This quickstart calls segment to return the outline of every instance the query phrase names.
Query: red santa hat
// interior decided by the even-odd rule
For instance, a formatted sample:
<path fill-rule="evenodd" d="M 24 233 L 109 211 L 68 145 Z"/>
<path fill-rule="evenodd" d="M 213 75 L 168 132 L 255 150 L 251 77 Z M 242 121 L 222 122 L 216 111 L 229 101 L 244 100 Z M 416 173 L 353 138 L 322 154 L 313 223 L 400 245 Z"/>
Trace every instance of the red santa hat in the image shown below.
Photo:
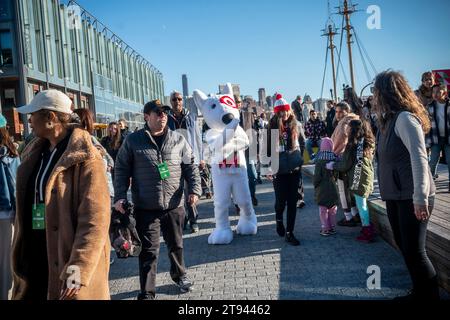
<path fill-rule="evenodd" d="M 281 94 L 277 94 L 276 96 L 276 100 L 274 104 L 274 112 L 277 113 L 283 111 L 287 111 L 291 110 L 291 108 L 290 106 L 285 99 L 284 100 Z"/>

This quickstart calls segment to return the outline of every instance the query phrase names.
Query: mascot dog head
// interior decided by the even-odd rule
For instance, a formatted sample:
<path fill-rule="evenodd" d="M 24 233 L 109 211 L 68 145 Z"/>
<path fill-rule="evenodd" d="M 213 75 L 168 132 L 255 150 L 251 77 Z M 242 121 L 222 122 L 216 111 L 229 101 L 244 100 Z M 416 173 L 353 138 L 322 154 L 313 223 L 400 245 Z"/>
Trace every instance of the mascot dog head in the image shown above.
<path fill-rule="evenodd" d="M 224 95 L 211 95 L 209 98 L 206 94 L 199 90 L 195 90 L 193 94 L 195 103 L 201 111 L 207 124 L 211 129 L 215 129 L 221 131 L 227 128 L 233 123 L 238 124 L 239 122 L 239 111 L 233 96 L 231 83 L 226 84 Z"/>

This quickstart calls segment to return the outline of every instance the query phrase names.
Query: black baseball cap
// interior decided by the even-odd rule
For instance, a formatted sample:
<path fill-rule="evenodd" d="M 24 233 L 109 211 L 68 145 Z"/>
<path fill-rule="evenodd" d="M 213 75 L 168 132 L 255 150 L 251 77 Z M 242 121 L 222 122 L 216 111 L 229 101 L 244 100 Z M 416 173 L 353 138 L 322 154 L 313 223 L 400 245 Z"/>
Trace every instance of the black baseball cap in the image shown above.
<path fill-rule="evenodd" d="M 153 111 L 154 112 L 162 111 L 163 112 L 168 113 L 171 109 L 172 108 L 168 106 L 161 103 L 162 102 L 158 99 L 149 102 L 145 104 L 144 109 L 144 113 L 148 114 Z"/>

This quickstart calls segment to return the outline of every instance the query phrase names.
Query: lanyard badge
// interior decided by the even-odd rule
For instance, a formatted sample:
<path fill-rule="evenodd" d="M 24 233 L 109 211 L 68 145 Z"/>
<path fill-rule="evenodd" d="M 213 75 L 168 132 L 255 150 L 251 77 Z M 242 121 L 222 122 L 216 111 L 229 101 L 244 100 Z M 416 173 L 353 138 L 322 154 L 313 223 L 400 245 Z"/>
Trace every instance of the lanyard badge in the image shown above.
<path fill-rule="evenodd" d="M 39 204 L 33 204 L 32 211 L 32 229 L 35 230 L 45 230 L 45 204 L 41 203 Z"/>
<path fill-rule="evenodd" d="M 166 162 L 165 161 L 161 163 L 157 165 L 157 166 L 161 179 L 164 180 L 168 179 L 170 176 L 170 174 L 168 166 Z"/>

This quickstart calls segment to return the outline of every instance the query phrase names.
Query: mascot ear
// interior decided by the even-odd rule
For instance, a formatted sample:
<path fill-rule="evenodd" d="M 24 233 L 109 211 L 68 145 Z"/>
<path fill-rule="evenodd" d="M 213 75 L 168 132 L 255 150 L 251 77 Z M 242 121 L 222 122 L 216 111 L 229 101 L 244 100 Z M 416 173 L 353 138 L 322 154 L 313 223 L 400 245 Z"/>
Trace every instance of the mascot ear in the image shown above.
<path fill-rule="evenodd" d="M 233 91 L 231 83 L 227 83 L 225 86 L 223 94 L 224 93 L 225 95 L 229 95 L 233 97 Z"/>
<path fill-rule="evenodd" d="M 205 102 L 208 98 L 206 94 L 199 90 L 194 90 L 193 94 L 194 100 L 195 103 L 200 110 L 202 110 L 203 106 Z"/>

